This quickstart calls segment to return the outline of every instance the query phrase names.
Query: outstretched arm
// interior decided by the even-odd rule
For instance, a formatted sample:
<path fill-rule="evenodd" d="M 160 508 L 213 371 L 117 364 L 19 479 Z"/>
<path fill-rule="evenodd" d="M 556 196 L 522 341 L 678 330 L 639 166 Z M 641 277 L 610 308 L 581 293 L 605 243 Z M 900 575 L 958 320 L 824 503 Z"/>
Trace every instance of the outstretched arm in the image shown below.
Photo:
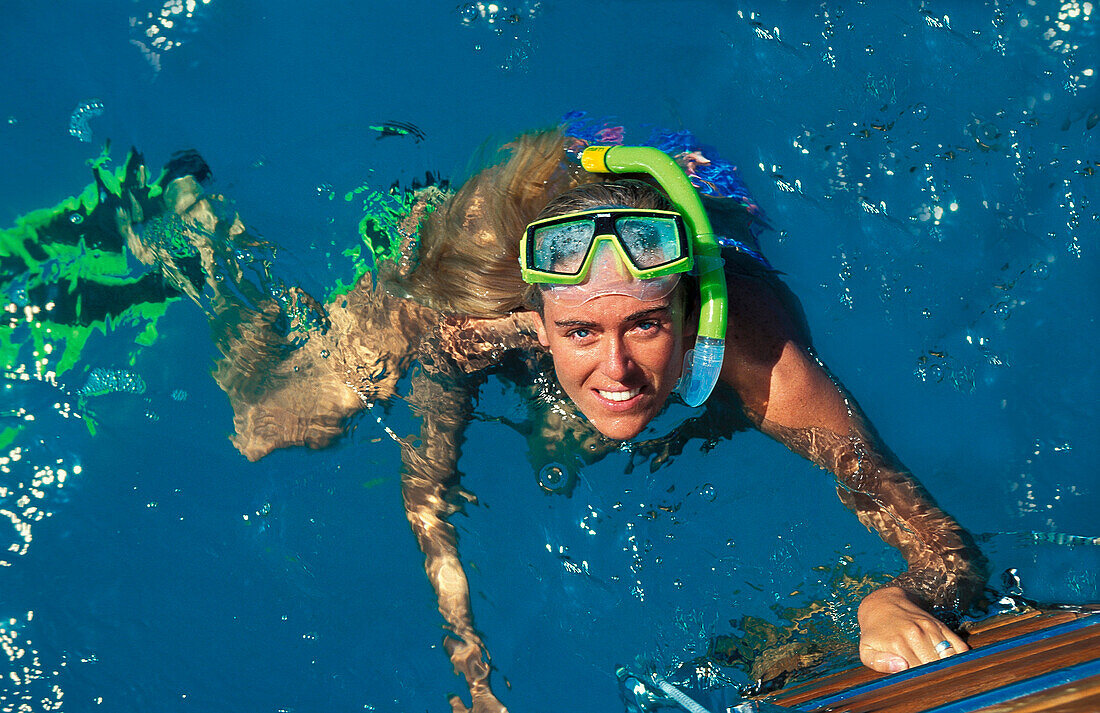
<path fill-rule="evenodd" d="M 409 403 L 421 418 L 421 428 L 417 442 L 402 444 L 402 487 L 407 517 L 425 558 L 425 570 L 438 599 L 438 604 L 448 632 L 444 643 L 456 673 L 465 677 L 472 699 L 472 711 L 496 713 L 506 710 L 489 689 L 489 654 L 474 627 L 467 579 L 458 555 L 456 530 L 448 518 L 462 508 L 462 503 L 474 501 L 474 496 L 461 488 L 456 469 L 463 431 L 470 416 L 475 385 L 471 377 L 421 372 L 413 378 Z M 458 696 L 451 696 L 454 711 L 467 711 Z"/>
<path fill-rule="evenodd" d="M 473 411 L 473 398 L 486 370 L 498 364 L 506 351 L 537 346 L 533 325 L 529 316 L 519 313 L 495 319 L 479 319 L 450 316 L 440 319 L 420 345 L 418 356 L 422 368 L 414 374 L 408 403 L 421 420 L 420 434 L 414 443 L 402 443 L 402 484 L 407 516 L 425 558 L 425 570 L 435 593 L 448 633 L 444 643 L 456 673 L 465 677 L 472 699 L 472 708 L 468 710 L 458 696 L 450 697 L 454 712 L 500 713 L 506 710 L 489 688 L 489 656 L 482 639 L 474 627 L 467 579 L 458 554 L 456 529 L 448 519 L 466 503 L 475 501 L 474 495 L 461 487 L 457 469 L 463 433 Z"/>
<path fill-rule="evenodd" d="M 763 431 L 837 476 L 839 498 L 861 521 L 902 553 L 910 567 L 886 587 L 866 597 L 860 606 L 861 658 L 866 665 L 881 671 L 896 671 L 966 649 L 966 644 L 927 611 L 933 606 L 964 606 L 984 584 L 983 560 L 968 534 L 942 510 L 882 442 L 853 399 L 812 354 L 804 331 L 783 304 L 774 280 L 755 277 L 730 278 L 731 314 L 723 379 L 738 391 L 750 419 Z M 938 652 L 935 645 L 943 640 L 953 644 L 947 652 Z"/>

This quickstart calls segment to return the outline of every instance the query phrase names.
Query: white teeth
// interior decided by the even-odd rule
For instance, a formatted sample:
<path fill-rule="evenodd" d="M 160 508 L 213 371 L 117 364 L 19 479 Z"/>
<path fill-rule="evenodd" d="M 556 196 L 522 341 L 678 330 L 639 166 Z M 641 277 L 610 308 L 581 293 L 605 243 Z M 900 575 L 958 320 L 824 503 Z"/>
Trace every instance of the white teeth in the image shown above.
<path fill-rule="evenodd" d="M 625 401 L 630 399 L 637 395 L 641 392 L 641 389 L 632 389 L 627 391 L 609 391 L 597 390 L 597 393 L 604 398 L 613 401 Z"/>

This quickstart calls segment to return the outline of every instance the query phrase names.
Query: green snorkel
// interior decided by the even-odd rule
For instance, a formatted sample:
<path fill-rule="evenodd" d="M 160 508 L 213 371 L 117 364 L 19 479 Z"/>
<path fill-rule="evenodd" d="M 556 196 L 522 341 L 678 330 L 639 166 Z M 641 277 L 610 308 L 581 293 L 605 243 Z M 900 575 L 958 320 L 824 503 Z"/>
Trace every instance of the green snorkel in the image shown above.
<path fill-rule="evenodd" d="M 585 149 L 580 156 L 583 169 L 593 173 L 644 173 L 653 177 L 664 190 L 691 230 L 694 258 L 706 258 L 696 262 L 695 268 L 699 279 L 701 299 L 699 326 L 695 346 L 685 354 L 683 373 L 676 389 L 686 403 L 693 407 L 703 404 L 717 383 L 723 362 L 727 312 L 727 293 L 725 277 L 720 257 L 720 249 L 698 194 L 681 167 L 668 155 L 656 148 L 629 146 L 593 146 Z"/>

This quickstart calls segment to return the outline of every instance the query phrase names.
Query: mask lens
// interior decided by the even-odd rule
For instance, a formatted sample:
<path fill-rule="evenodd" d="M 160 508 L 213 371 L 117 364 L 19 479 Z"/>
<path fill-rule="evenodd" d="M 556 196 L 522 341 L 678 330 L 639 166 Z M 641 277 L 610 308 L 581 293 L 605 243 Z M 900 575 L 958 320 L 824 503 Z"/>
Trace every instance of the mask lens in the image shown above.
<path fill-rule="evenodd" d="M 670 263 L 682 257 L 682 246 L 676 222 L 672 218 L 648 217 L 622 217 L 617 219 L 616 226 L 622 245 L 637 268 L 643 269 L 656 267 Z"/>
<path fill-rule="evenodd" d="M 562 274 L 576 274 L 581 268 L 595 233 L 595 224 L 590 220 L 578 220 L 537 228 L 533 234 L 534 252 L 534 268 L 541 271 Z"/>

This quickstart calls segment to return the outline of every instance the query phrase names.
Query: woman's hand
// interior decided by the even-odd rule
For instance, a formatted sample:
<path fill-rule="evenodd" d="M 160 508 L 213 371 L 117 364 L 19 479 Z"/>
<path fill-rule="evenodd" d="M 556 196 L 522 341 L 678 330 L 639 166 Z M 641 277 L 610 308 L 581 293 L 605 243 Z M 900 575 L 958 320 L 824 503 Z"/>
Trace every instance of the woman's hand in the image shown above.
<path fill-rule="evenodd" d="M 492 693 L 486 685 L 478 690 L 472 690 L 472 706 L 468 709 L 459 696 L 454 693 L 448 698 L 453 713 L 507 713 L 507 709 L 503 705 Z"/>
<path fill-rule="evenodd" d="M 465 676 L 471 696 L 471 705 L 469 709 L 457 694 L 449 695 L 449 702 L 453 713 L 507 713 L 507 710 L 491 691 L 489 683 L 490 670 L 488 660 L 488 654 L 479 638 L 472 632 L 465 632 L 465 641 L 449 637 L 443 642 L 457 673 Z"/>
<path fill-rule="evenodd" d="M 893 673 L 969 650 L 969 646 L 944 624 L 927 612 L 898 587 L 886 587 L 872 593 L 863 599 L 858 609 L 860 632 L 859 652 L 862 663 L 873 670 L 885 673 Z M 951 648 L 937 650 L 937 645 L 945 641 L 951 644 Z"/>

